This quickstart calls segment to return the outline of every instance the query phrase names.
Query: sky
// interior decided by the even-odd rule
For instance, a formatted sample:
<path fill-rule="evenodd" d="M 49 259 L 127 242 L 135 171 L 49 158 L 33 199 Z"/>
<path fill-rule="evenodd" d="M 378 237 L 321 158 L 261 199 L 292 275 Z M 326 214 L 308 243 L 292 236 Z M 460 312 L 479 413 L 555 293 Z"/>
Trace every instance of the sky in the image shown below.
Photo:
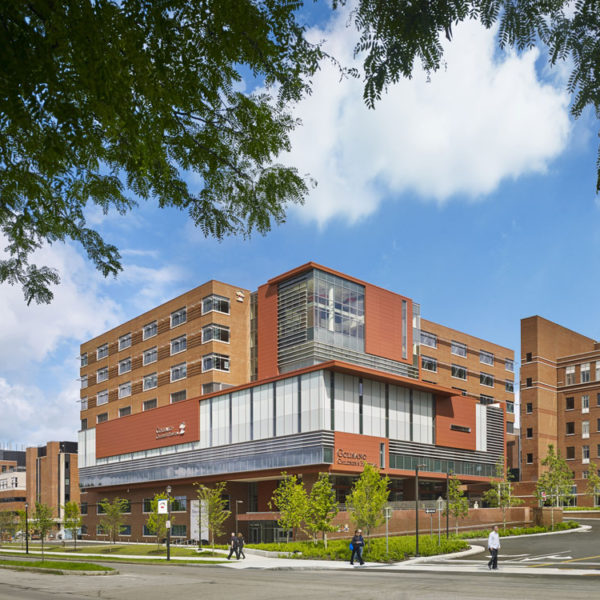
<path fill-rule="evenodd" d="M 212 278 L 253 290 L 272 277 L 311 260 L 407 296 L 420 303 L 422 317 L 514 349 L 518 364 L 520 353 L 520 319 L 537 314 L 600 340 L 600 320 L 589 320 L 600 291 L 596 268 L 600 251 L 600 201 L 595 192 L 598 123 L 590 111 L 575 122 L 569 115 L 570 97 L 564 92 L 569 64 L 547 69 L 545 56 L 536 49 L 519 54 L 498 51 L 494 33 L 470 22 L 456 28 L 452 44 L 446 44 L 445 66 L 429 77 L 417 67 L 413 78 L 394 85 L 372 111 L 363 106 L 361 81 L 340 78 L 334 67 L 325 64 L 314 80 L 312 95 L 292 108 L 303 124 L 292 134 L 292 151 L 280 159 L 317 180 L 304 206 L 289 208 L 286 222 L 262 238 L 206 240 L 181 211 L 159 209 L 150 201 L 126 216 L 89 209 L 89 223 L 122 252 L 124 270 L 117 279 L 101 277 L 76 244 L 60 243 L 41 249 L 36 261 L 56 267 L 63 278 L 51 305 L 26 305 L 20 288 L 0 284 L 0 447 L 20 448 L 53 440 L 76 440 L 79 426 L 79 344 Z M 345 64 L 352 65 L 356 33 L 347 27 L 347 15 L 322 13 L 309 33 Z"/>

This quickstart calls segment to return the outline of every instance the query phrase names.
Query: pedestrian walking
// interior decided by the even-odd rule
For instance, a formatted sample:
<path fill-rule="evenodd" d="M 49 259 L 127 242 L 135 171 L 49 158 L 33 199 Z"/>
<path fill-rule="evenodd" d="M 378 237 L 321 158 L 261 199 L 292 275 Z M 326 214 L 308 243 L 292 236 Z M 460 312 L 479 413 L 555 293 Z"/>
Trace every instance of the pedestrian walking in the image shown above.
<path fill-rule="evenodd" d="M 351 552 L 350 564 L 353 565 L 355 556 L 359 561 L 360 565 L 364 565 L 364 561 L 362 557 L 364 545 L 364 540 L 362 535 L 362 531 L 359 529 L 354 531 L 355 532 L 350 544 Z"/>
<path fill-rule="evenodd" d="M 489 535 L 488 540 L 488 548 L 490 552 L 491 556 L 487 567 L 491 570 L 497 570 L 498 552 L 501 546 L 500 541 L 498 530 L 498 526 L 495 525 Z"/>
<path fill-rule="evenodd" d="M 244 552 L 243 553 L 244 544 L 245 544 L 243 536 L 241 532 L 239 532 L 237 536 L 238 548 L 238 559 L 240 555 L 244 559 L 246 558 Z"/>
<path fill-rule="evenodd" d="M 229 545 L 230 549 L 229 554 L 227 558 L 229 560 L 234 553 L 235 553 L 237 559 L 239 560 L 239 552 L 238 539 L 235 533 L 233 532 L 232 531 Z"/>

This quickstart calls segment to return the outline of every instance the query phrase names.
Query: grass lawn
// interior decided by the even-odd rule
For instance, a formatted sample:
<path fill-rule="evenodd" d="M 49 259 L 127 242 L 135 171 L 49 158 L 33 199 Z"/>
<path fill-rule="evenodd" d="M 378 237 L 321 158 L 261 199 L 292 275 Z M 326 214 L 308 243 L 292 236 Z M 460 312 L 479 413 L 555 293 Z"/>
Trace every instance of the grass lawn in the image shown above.
<path fill-rule="evenodd" d="M 0 559 L 0 566 L 16 567 L 20 570 L 27 570 L 27 568 L 39 568 L 51 570 L 96 571 L 115 571 L 110 567 L 108 567 L 86 562 L 52 561 L 10 560 Z"/>
<path fill-rule="evenodd" d="M 82 553 L 87 553 L 113 555 L 129 555 L 153 557 L 166 557 L 166 546 L 163 545 L 159 547 L 155 545 L 131 544 L 118 544 L 77 545 L 76 550 L 72 544 L 60 545 L 44 545 L 44 552 L 49 554 L 57 552 L 65 552 L 77 554 Z M 178 547 L 171 545 L 171 556 L 190 557 L 194 557 L 198 556 L 195 546 Z M 20 544 L 2 544 L 1 548 L 19 549 L 23 549 Z M 30 543 L 29 546 L 30 551 L 41 551 L 41 545 L 38 543 Z"/>
<path fill-rule="evenodd" d="M 549 527 L 538 526 L 532 527 L 520 527 L 504 529 L 500 527 L 499 532 L 500 537 L 522 535 L 527 535 L 540 533 L 544 533 L 552 531 L 560 531 L 578 528 L 580 524 L 574 521 L 568 521 L 555 524 L 553 530 Z M 463 539 L 486 538 L 490 532 L 490 528 L 486 530 L 477 530 L 460 533 L 458 537 Z"/>

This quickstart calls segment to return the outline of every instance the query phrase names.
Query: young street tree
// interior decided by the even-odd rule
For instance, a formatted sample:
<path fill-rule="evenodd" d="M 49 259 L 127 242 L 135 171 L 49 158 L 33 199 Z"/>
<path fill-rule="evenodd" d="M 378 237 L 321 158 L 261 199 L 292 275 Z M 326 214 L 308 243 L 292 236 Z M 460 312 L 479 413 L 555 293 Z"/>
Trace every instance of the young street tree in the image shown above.
<path fill-rule="evenodd" d="M 225 532 L 224 528 L 225 522 L 230 516 L 231 512 L 227 507 L 228 501 L 224 496 L 224 491 L 226 486 L 226 482 L 220 482 L 210 488 L 202 484 L 196 483 L 197 497 L 202 508 L 199 518 L 199 524 L 200 538 L 202 534 L 203 523 L 206 523 L 210 533 L 212 547 L 214 552 L 215 538 Z"/>
<path fill-rule="evenodd" d="M 546 501 L 549 501 L 552 508 L 551 512 L 552 526 L 552 530 L 554 527 L 554 506 L 561 506 L 572 497 L 572 490 L 573 474 L 567 463 L 560 455 L 560 451 L 555 452 L 554 445 L 550 444 L 548 447 L 548 453 L 541 463 L 546 469 L 538 478 L 535 494 L 539 502 L 543 502 L 545 494 Z"/>
<path fill-rule="evenodd" d="M 150 513 L 147 518 L 146 525 L 148 530 L 156 536 L 157 547 L 160 547 L 161 541 L 167 537 L 167 526 L 168 514 L 158 514 L 158 501 L 169 498 L 165 492 L 156 493 L 150 504 Z"/>
<path fill-rule="evenodd" d="M 124 513 L 129 511 L 130 505 L 129 501 L 125 499 L 117 497 L 111 502 L 107 499 L 102 500 L 99 504 L 104 515 L 100 520 L 100 524 L 104 531 L 107 533 L 113 544 L 116 543 L 117 538 L 121 532 L 124 524 Z"/>
<path fill-rule="evenodd" d="M 42 561 L 44 561 L 44 542 L 48 534 L 54 527 L 53 511 L 51 507 L 42 503 L 36 502 L 32 526 L 33 530 L 40 535 L 42 555 Z"/>
<path fill-rule="evenodd" d="M 76 548 L 77 536 L 82 523 L 82 519 L 79 505 L 73 501 L 69 501 L 63 506 L 64 514 L 64 518 L 63 522 L 64 528 L 71 532 L 74 545 L 75 550 Z"/>
<path fill-rule="evenodd" d="M 464 518 L 468 513 L 468 501 L 464 494 L 461 481 L 453 474 L 449 478 L 448 501 L 447 509 L 455 519 L 456 534 L 458 534 L 458 526 L 459 518 Z"/>
<path fill-rule="evenodd" d="M 0 542 L 4 536 L 12 537 L 16 530 L 17 523 L 17 519 L 13 511 L 0 511 Z"/>
<path fill-rule="evenodd" d="M 504 457 L 501 457 L 496 464 L 496 471 L 495 475 L 496 481 L 493 482 L 491 488 L 483 494 L 483 499 L 492 507 L 498 507 L 501 509 L 503 518 L 503 529 L 506 529 L 506 512 L 510 507 L 523 505 L 523 500 L 514 496 L 513 493 L 512 478 L 509 472 L 505 469 Z"/>
<path fill-rule="evenodd" d="M 278 511 L 280 515 L 277 522 L 282 528 L 286 530 L 286 543 L 289 543 L 289 530 L 295 531 L 305 521 L 308 505 L 308 500 L 305 488 L 303 482 L 299 482 L 296 475 L 292 475 L 282 472 L 283 478 L 274 492 L 271 500 L 269 503 L 269 507 Z"/>
<path fill-rule="evenodd" d="M 587 483 L 586 491 L 586 495 L 590 496 L 592 500 L 592 506 L 596 506 L 597 504 L 596 500 L 600 494 L 600 477 L 598 474 L 597 466 L 593 463 L 589 463 L 589 473 Z"/>
<path fill-rule="evenodd" d="M 332 523 L 339 510 L 335 492 L 331 484 L 328 473 L 320 473 L 318 479 L 313 485 L 308 497 L 306 514 L 305 519 L 305 527 L 309 533 L 313 536 L 313 542 L 317 544 L 317 535 L 320 531 L 323 537 L 324 547 L 327 548 L 327 532 L 336 530 Z"/>
<path fill-rule="evenodd" d="M 54 3 L 0 2 L 0 46 L 4 51 L 1 62 L 0 133 L 0 231 L 6 241 L 9 257 L 0 261 L 0 281 L 21 285 L 27 302 L 51 302 L 51 286 L 60 282 L 58 273 L 46 266 L 31 263 L 32 253 L 44 244 L 71 239 L 81 245 L 97 268 L 106 276 L 122 270 L 119 251 L 86 223 L 86 206 L 125 213 L 135 208 L 136 199 L 157 199 L 159 206 L 184 209 L 205 235 L 219 238 L 231 234 L 263 233 L 284 220 L 287 205 L 302 202 L 308 191 L 308 181 L 293 168 L 276 163 L 278 155 L 290 149 L 289 134 L 297 124 L 287 107 L 310 92 L 311 78 L 326 55 L 306 38 L 305 17 L 298 13 L 307 0 L 164 0 L 160 2 L 69 0 Z M 418 60 L 429 73 L 444 65 L 442 39 L 452 40 L 453 28 L 463 21 L 476 20 L 488 28 L 499 25 L 499 46 L 522 50 L 540 44 L 552 66 L 564 61 L 571 72 L 567 90 L 573 97 L 571 112 L 577 118 L 588 105 L 600 115 L 600 59 L 597 52 L 598 10 L 594 0 L 533 2 L 529 0 L 430 0 L 422 2 L 391 2 L 387 0 L 357 0 L 350 16 L 360 36 L 354 52 L 363 61 L 364 101 L 372 109 L 389 86 L 411 76 Z M 268 91 L 261 93 L 239 91 L 242 73 L 248 73 Z M 201 182 L 197 189 L 188 184 L 190 172 Z M 347 0 L 332 0 L 333 11 L 345 5 Z"/>
<path fill-rule="evenodd" d="M 360 477 L 355 481 L 351 492 L 346 498 L 346 503 L 352 519 L 357 527 L 365 530 L 368 544 L 370 531 L 382 523 L 385 517 L 384 509 L 389 497 L 389 479 L 386 475 L 382 478 L 377 467 L 365 462 Z"/>

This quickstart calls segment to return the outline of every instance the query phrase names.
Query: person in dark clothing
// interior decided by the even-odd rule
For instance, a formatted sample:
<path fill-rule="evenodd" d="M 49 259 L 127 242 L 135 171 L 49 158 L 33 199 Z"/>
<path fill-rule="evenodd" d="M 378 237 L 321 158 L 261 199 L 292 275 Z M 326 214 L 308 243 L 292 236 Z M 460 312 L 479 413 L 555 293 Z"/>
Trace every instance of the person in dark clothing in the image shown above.
<path fill-rule="evenodd" d="M 244 552 L 243 553 L 244 544 L 245 544 L 243 536 L 241 532 L 239 532 L 237 536 L 238 548 L 238 559 L 240 555 L 244 559 L 246 558 Z"/>
<path fill-rule="evenodd" d="M 353 566 L 355 555 L 359 561 L 360 565 L 364 565 L 364 561 L 362 557 L 364 545 L 364 540 L 362 534 L 362 532 L 359 528 L 355 533 L 351 541 L 352 551 L 350 562 Z"/>
<path fill-rule="evenodd" d="M 239 560 L 239 550 L 238 539 L 235 533 L 233 532 L 232 531 L 229 545 L 230 549 L 229 554 L 227 558 L 229 560 L 234 553 L 235 553 L 237 559 Z"/>

